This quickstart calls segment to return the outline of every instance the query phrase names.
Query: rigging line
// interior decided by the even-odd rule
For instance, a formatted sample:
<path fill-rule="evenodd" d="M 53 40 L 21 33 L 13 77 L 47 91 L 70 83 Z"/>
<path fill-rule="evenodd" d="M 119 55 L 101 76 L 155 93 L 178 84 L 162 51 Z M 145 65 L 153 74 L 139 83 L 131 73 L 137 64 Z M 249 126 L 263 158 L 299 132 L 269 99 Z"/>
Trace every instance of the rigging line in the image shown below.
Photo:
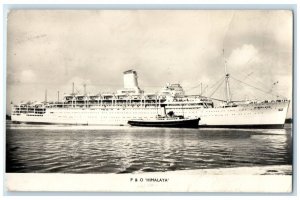
<path fill-rule="evenodd" d="M 254 55 L 250 58 L 248 60 L 244 65 L 246 65 L 250 63 L 251 63 L 251 61 L 255 58 L 258 53 L 258 51 L 256 51 Z"/>
<path fill-rule="evenodd" d="M 226 102 L 226 100 L 214 98 L 210 97 L 205 97 L 208 99 L 219 101 L 224 102 Z"/>
<path fill-rule="evenodd" d="M 273 96 L 277 96 L 275 97 L 279 96 L 283 98 L 285 97 L 283 96 L 278 94 L 274 94 L 270 92 L 268 92 L 256 87 L 244 82 L 237 79 L 231 76 L 232 79 L 244 84 L 248 86 L 258 90 L 264 93 L 269 94 Z"/>
<path fill-rule="evenodd" d="M 265 87 L 266 85 L 266 84 L 259 80 L 259 79 L 251 77 L 252 76 L 247 77 L 251 80 L 248 80 L 254 84 L 258 84 L 262 87 Z"/>
<path fill-rule="evenodd" d="M 209 99 L 212 95 L 213 97 L 213 95 L 220 87 L 223 83 L 224 83 L 225 79 L 224 77 L 221 83 L 220 81 L 220 83 L 216 89 L 215 89 L 211 95 L 209 95 Z"/>
<path fill-rule="evenodd" d="M 268 92 L 256 87 L 244 82 L 237 79 L 232 76 L 231 77 L 232 79 L 239 82 L 244 84 L 248 86 L 258 90 L 264 93 L 269 94 L 269 92 Z"/>
<path fill-rule="evenodd" d="M 221 80 L 220 78 L 217 82 L 216 81 L 214 85 L 209 88 L 210 89 L 216 88 L 212 93 L 212 94 L 207 96 L 211 97 L 214 93 L 215 95 L 215 93 L 224 82 L 225 80 L 225 79 L 222 75 Z"/>
<path fill-rule="evenodd" d="M 237 70 L 232 68 L 231 71 L 232 69 L 236 72 L 238 72 L 238 74 L 242 74 L 240 75 L 244 74 L 245 77 L 242 79 L 251 79 L 251 81 L 255 82 L 255 84 L 259 83 L 261 86 L 265 86 L 265 83 L 264 83 L 257 79 L 252 76 L 248 75 L 250 74 L 245 74 L 248 73 L 244 71 L 240 71 L 243 73 L 240 73 L 241 72 Z M 248 60 L 244 65 L 244 66 L 250 63 L 255 58 L 258 53 L 258 50 L 252 57 L 248 59 Z M 252 74 L 255 72 L 250 73 Z"/>
<path fill-rule="evenodd" d="M 246 74 L 246 72 L 244 71 L 239 71 L 236 69 L 232 69 L 234 68 L 230 69 L 234 71 L 234 74 L 238 74 L 243 80 L 246 79 L 252 83 L 250 84 L 258 84 L 263 87 L 266 85 L 266 84 L 262 82 L 258 79 L 253 77 L 254 76 L 251 76 L 254 72 L 250 75 Z"/>
<path fill-rule="evenodd" d="M 227 35 L 229 29 L 232 23 L 236 13 L 235 11 L 231 17 L 229 24 L 228 23 L 227 28 L 224 35 L 222 44 L 223 48 L 224 51 L 224 42 Z M 214 88 L 217 84 L 218 86 L 218 82 L 221 81 L 222 81 L 222 84 L 224 80 L 223 79 L 223 75 L 220 80 L 215 83 L 215 85 L 214 85 L 209 88 Z M 193 89 L 200 86 L 200 84 L 199 84 L 193 88 L 192 89 Z M 190 89 L 186 90 L 189 91 Z"/>
<path fill-rule="evenodd" d="M 242 70 L 240 71 L 237 70 L 232 68 L 231 70 L 235 72 L 233 73 L 236 74 L 240 76 L 243 80 L 248 79 L 248 83 L 250 80 L 251 84 L 261 85 L 259 86 L 264 87 L 266 84 L 257 79 L 253 78 L 253 76 L 250 76 L 254 73 L 253 71 L 251 75 L 247 74 L 246 73 L 246 72 Z"/>
<path fill-rule="evenodd" d="M 200 86 L 201 84 L 202 83 L 198 84 L 195 86 L 190 87 L 186 89 L 186 92 L 190 91 Z M 222 75 L 221 79 L 220 79 L 214 83 L 214 85 L 209 88 L 214 88 L 215 86 L 219 84 L 219 82 L 223 80 L 224 77 Z M 210 80 L 209 84 L 211 82 Z"/>
<path fill-rule="evenodd" d="M 210 87 L 211 89 L 218 85 L 219 85 L 220 81 L 221 82 L 223 83 L 224 79 L 224 76 L 222 76 L 217 82 L 216 81 L 214 85 Z"/>
<path fill-rule="evenodd" d="M 231 19 L 228 25 L 225 33 L 223 39 L 223 44 L 222 45 L 224 50 L 224 42 L 228 32 L 229 28 L 231 25 L 235 16 L 236 12 L 235 11 L 231 17 Z"/>
<path fill-rule="evenodd" d="M 224 42 L 230 27 L 236 14 L 236 12 L 234 12 L 229 23 L 227 27 L 227 29 L 224 35 L 223 42 L 222 46 L 223 44 L 223 51 L 224 49 Z M 256 52 L 246 63 L 246 64 L 250 63 L 257 54 L 259 52 Z M 267 23 L 269 22 L 268 20 Z M 224 52 L 223 55 L 224 57 Z M 266 84 L 261 84 L 264 85 Z"/>

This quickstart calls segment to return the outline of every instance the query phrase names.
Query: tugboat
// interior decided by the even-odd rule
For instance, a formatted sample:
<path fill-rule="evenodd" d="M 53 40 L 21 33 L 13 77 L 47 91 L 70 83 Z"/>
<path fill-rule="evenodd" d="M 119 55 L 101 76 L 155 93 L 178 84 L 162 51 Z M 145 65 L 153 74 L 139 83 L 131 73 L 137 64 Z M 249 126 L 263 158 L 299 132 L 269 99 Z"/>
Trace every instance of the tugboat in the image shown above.
<path fill-rule="evenodd" d="M 195 118 L 191 119 L 189 118 L 185 118 L 182 116 L 175 116 L 173 111 L 170 111 L 167 116 L 162 116 L 158 115 L 155 119 L 147 120 L 149 119 L 140 119 L 130 120 L 129 119 L 128 124 L 132 126 L 151 127 L 160 127 L 179 128 L 198 128 L 198 126 L 200 118 Z"/>

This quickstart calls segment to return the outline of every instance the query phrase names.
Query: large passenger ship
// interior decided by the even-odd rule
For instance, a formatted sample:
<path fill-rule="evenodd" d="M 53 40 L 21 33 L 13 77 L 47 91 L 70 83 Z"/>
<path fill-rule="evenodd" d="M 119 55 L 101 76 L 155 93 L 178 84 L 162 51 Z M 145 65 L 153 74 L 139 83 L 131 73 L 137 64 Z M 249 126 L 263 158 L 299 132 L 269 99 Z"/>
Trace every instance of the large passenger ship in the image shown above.
<path fill-rule="evenodd" d="M 105 93 L 94 95 L 90 95 L 85 92 L 80 94 L 74 92 L 74 82 L 72 93 L 63 97 L 63 100 L 54 102 L 26 103 L 21 103 L 17 105 L 12 105 L 12 121 L 22 123 L 69 124 L 100 125 L 127 125 L 128 120 L 141 119 L 155 119 L 158 115 L 163 116 L 168 112 L 172 111 L 177 115 L 182 115 L 186 118 L 200 118 L 199 127 L 223 127 L 246 128 L 283 128 L 285 121 L 289 104 L 289 100 L 285 99 L 254 101 L 231 101 L 229 92 L 228 73 L 225 77 L 227 91 L 227 99 L 223 101 L 218 105 L 211 98 L 200 95 L 186 95 L 180 84 L 168 84 L 159 92 L 155 94 L 146 93 L 139 88 L 137 72 L 133 70 L 123 72 L 124 88 L 119 90 L 115 93 Z"/>

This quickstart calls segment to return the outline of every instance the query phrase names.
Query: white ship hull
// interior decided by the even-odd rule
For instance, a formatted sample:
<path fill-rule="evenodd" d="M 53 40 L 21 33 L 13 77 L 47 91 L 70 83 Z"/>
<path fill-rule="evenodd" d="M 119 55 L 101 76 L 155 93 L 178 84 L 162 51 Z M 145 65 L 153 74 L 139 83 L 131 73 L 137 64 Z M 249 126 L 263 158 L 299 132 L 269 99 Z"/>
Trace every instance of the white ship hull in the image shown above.
<path fill-rule="evenodd" d="M 23 113 L 19 115 L 12 115 L 12 121 L 15 122 L 34 123 L 57 124 L 72 124 L 95 125 L 127 125 L 128 120 L 140 118 L 145 119 L 154 119 L 158 113 L 158 109 L 154 108 L 101 108 L 85 108 L 87 109 L 79 108 L 48 108 L 45 114 L 38 116 L 25 114 Z M 159 114 L 162 114 L 160 108 Z"/>
<path fill-rule="evenodd" d="M 251 104 L 245 105 L 241 105 L 236 107 L 218 108 L 201 108 L 198 112 L 190 113 L 193 111 L 183 111 L 191 116 L 197 114 L 201 119 L 198 126 L 209 127 L 224 127 L 247 128 L 259 127 L 264 128 L 282 128 L 284 125 L 287 113 L 289 102 L 273 102 L 275 103 L 270 103 L 255 105 Z M 183 114 L 179 109 L 178 111 L 179 114 Z"/>
<path fill-rule="evenodd" d="M 250 104 L 240 105 L 236 107 L 218 107 L 214 108 L 194 107 L 190 106 L 185 107 L 173 106 L 166 106 L 166 112 L 173 111 L 177 115 L 183 115 L 187 118 L 201 118 L 198 126 L 209 127 L 222 127 L 251 128 L 255 127 L 268 128 L 282 128 L 285 122 L 289 101 L 283 102 L 272 102 L 257 104 Z M 47 108 L 46 112 L 40 115 L 21 113 L 17 115 L 12 115 L 12 122 L 29 123 L 63 124 L 74 124 L 97 125 L 127 125 L 128 121 L 134 119 L 154 119 L 158 114 L 163 115 L 165 110 L 162 108 L 158 109 L 154 107 L 145 108 L 141 107 L 133 107 L 119 108 L 115 107 L 107 108 L 93 107 L 95 108 Z"/>

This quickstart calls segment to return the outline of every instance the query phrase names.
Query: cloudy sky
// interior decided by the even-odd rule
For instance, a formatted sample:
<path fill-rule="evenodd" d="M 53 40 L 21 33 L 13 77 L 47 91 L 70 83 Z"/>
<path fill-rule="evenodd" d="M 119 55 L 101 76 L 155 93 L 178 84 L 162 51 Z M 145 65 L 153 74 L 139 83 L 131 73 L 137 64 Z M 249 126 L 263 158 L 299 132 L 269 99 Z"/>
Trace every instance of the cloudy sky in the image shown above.
<path fill-rule="evenodd" d="M 7 111 L 10 112 L 9 104 L 12 100 L 15 104 L 21 101 L 43 101 L 46 88 L 48 92 L 48 99 L 57 100 L 57 90 L 61 94 L 71 92 L 73 81 L 78 91 L 83 92 L 83 83 L 87 84 L 88 92 L 93 93 L 115 91 L 123 87 L 122 72 L 129 69 L 134 69 L 139 73 L 139 86 L 147 92 L 156 92 L 168 82 L 181 84 L 188 94 L 200 94 L 200 82 L 205 89 L 205 95 L 209 96 L 215 91 L 214 98 L 224 98 L 225 94 L 223 85 L 216 91 L 216 84 L 224 77 L 224 60 L 226 60 L 228 71 L 232 78 L 230 82 L 233 100 L 277 98 L 269 93 L 278 94 L 287 98 L 292 99 L 292 46 L 293 42 L 292 15 L 291 11 L 208 11 L 193 10 L 145 11 L 141 10 L 125 11 L 110 10 L 94 11 L 15 10 L 10 12 L 8 16 L 7 41 Z M 241 85 L 240 81 L 247 83 Z M 253 85 L 256 89 L 249 87 Z"/>

